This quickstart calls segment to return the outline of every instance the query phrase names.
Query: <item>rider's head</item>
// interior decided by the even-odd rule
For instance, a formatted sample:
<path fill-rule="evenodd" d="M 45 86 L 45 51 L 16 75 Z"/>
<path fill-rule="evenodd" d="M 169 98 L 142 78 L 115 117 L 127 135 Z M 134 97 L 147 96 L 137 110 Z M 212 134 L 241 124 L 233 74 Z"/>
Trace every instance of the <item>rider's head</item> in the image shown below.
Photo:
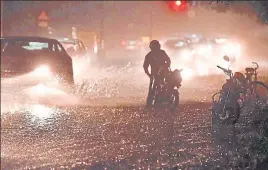
<path fill-rule="evenodd" d="M 151 41 L 149 46 L 152 51 L 160 50 L 161 46 L 159 42 L 160 41 L 154 40 Z"/>

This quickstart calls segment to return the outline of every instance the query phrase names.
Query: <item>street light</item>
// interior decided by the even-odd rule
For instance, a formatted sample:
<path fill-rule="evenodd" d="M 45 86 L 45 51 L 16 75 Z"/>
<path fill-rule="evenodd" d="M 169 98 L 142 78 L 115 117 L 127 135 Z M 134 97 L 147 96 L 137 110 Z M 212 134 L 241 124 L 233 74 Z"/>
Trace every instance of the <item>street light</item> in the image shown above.
<path fill-rule="evenodd" d="M 150 14 L 150 26 L 149 30 L 150 28 L 150 33 L 149 34 L 150 40 L 152 40 L 153 28 L 153 11 L 151 11 Z"/>
<path fill-rule="evenodd" d="M 1 0 L 1 37 L 3 37 L 3 24 L 4 26 L 3 19 L 3 7 L 4 3 L 3 0 Z"/>

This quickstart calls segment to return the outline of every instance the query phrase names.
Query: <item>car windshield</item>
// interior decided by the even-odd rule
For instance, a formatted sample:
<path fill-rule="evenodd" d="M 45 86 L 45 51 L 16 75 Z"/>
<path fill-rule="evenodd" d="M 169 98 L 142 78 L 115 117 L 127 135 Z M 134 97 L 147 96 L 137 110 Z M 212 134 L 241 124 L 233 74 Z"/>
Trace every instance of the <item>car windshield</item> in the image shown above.
<path fill-rule="evenodd" d="M 56 53 L 63 52 L 63 50 L 59 43 L 47 41 L 30 40 L 26 39 L 5 39 L 1 40 L 1 50 L 5 56 L 6 55 L 18 56 L 25 55 L 38 55 L 41 53 L 47 53 L 51 54 Z"/>
<path fill-rule="evenodd" d="M 169 48 L 175 49 L 187 46 L 189 44 L 185 41 L 180 39 L 173 39 L 175 40 L 170 40 L 166 41 L 165 46 Z"/>

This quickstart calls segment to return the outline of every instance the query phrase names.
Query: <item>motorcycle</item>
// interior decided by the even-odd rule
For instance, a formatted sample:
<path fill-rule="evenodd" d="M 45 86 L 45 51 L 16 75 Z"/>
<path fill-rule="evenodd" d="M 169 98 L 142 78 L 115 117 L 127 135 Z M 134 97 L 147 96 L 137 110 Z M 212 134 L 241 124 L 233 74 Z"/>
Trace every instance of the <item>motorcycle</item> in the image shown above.
<path fill-rule="evenodd" d="M 242 107 L 243 107 L 244 103 L 243 99 L 241 98 L 241 94 L 243 93 L 242 89 L 240 87 L 239 82 L 234 75 L 230 69 L 230 68 L 226 69 L 220 66 L 216 66 L 220 69 L 223 70 L 224 73 L 229 76 L 229 79 L 226 79 L 226 83 L 223 85 L 221 90 L 213 95 L 212 98 L 213 103 L 212 110 L 213 118 L 219 118 L 220 121 L 225 124 L 230 124 L 228 123 L 234 124 L 237 122 L 240 116 L 240 112 Z M 229 61 L 229 59 L 227 56 L 223 56 L 225 61 Z M 217 100 L 214 98 L 218 95 L 219 95 L 219 99 Z"/>
<path fill-rule="evenodd" d="M 177 69 L 173 71 L 172 72 L 170 68 L 168 68 L 166 74 L 162 80 L 163 81 L 159 81 L 155 78 L 153 78 L 152 86 L 153 86 L 154 91 L 152 103 L 154 109 L 158 108 L 159 107 L 168 109 L 169 108 L 171 112 L 178 112 L 179 100 L 179 93 L 178 91 L 181 85 L 182 79 L 181 74 L 182 68 L 181 70 L 177 70 Z M 158 73 L 159 77 L 163 73 L 163 69 L 160 69 Z"/>

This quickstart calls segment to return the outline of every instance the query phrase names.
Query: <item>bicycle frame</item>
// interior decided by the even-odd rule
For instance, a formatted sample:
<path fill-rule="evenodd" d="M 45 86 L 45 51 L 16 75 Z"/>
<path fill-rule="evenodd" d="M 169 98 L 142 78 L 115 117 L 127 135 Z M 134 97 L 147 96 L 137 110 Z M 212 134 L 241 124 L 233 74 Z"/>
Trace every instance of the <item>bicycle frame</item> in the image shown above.
<path fill-rule="evenodd" d="M 246 78 L 247 82 L 246 89 L 249 89 L 251 95 L 255 94 L 256 90 L 256 85 L 252 84 L 252 82 L 254 82 L 258 81 L 258 75 L 257 70 L 259 67 L 258 63 L 254 62 L 251 63 L 256 65 L 257 66 L 253 68 L 254 70 L 252 74 L 250 76 L 248 72 L 246 74 Z M 253 75 L 253 79 L 252 81 L 252 77 Z"/>

